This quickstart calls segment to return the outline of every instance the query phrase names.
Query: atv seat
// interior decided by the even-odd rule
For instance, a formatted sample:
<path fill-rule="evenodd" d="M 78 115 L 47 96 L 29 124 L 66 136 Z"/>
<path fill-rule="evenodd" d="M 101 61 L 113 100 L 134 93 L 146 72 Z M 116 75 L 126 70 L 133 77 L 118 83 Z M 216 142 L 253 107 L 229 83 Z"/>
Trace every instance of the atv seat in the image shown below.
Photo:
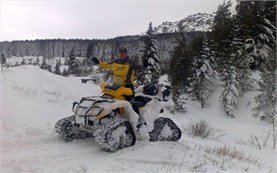
<path fill-rule="evenodd" d="M 130 101 L 130 103 L 131 103 L 133 107 L 138 107 L 136 108 L 144 107 L 148 102 L 152 100 L 152 99 L 147 97 L 141 96 L 136 96 L 135 98 Z"/>
<path fill-rule="evenodd" d="M 111 85 L 106 85 L 105 88 L 108 89 L 115 91 L 120 88 L 120 86 L 115 84 Z"/>

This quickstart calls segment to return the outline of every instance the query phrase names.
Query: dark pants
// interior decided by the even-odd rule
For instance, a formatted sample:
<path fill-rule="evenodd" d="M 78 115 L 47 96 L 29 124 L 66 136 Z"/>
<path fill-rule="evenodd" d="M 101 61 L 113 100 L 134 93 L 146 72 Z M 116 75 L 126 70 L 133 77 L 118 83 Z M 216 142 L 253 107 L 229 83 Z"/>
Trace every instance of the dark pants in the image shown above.
<path fill-rule="evenodd" d="M 130 102 L 132 105 L 133 110 L 139 115 L 139 111 L 138 107 L 134 106 L 130 101 L 134 98 L 135 98 L 134 91 L 134 85 L 130 84 L 131 85 L 125 85 L 126 88 L 130 88 L 132 90 L 133 94 L 130 96 L 125 96 L 125 100 Z"/>
<path fill-rule="evenodd" d="M 125 96 L 125 100 L 130 101 L 132 100 L 130 99 L 132 99 L 135 97 L 134 92 L 134 85 L 130 84 L 129 85 L 125 85 L 126 88 L 130 88 L 131 89 L 133 94 L 130 96 Z"/>

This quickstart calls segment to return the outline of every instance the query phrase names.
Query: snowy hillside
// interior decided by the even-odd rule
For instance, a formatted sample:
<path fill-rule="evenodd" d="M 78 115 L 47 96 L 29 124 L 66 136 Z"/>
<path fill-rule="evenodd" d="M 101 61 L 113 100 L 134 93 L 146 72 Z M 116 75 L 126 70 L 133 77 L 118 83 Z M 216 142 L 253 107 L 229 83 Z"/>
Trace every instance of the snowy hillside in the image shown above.
<path fill-rule="evenodd" d="M 14 56 L 10 58 L 7 58 L 7 66 L 17 66 L 26 64 L 30 64 L 41 65 L 43 61 L 43 57 L 42 56 L 36 57 L 37 56 L 32 56 L 16 57 Z M 54 58 L 45 59 L 46 63 L 50 65 L 52 70 L 53 71 L 57 62 L 60 61 L 61 65 L 60 67 L 60 71 L 63 71 L 63 69 L 67 69 L 69 67 L 66 65 L 64 65 L 66 60 L 64 57 L 52 57 Z M 82 62 L 83 58 L 79 57 L 77 57 L 80 62 Z"/>
<path fill-rule="evenodd" d="M 195 31 L 209 31 L 213 21 L 213 17 L 215 17 L 211 14 L 202 13 L 199 13 L 191 15 L 181 20 L 173 22 L 167 22 L 169 21 L 164 22 L 160 25 L 154 28 L 154 32 L 157 33 L 171 33 L 176 32 L 178 31 L 178 27 L 179 25 L 183 26 L 186 32 Z"/>
<path fill-rule="evenodd" d="M 270 124 L 251 117 L 251 110 L 256 92 L 249 92 L 240 102 L 236 118 L 229 118 L 221 111 L 218 100 L 221 88 L 219 86 L 209 101 L 211 105 L 206 109 L 201 109 L 198 102 L 189 101 L 187 113 L 170 114 L 167 110 L 162 115 L 172 118 L 177 125 L 183 130 L 183 137 L 177 142 L 159 142 L 153 143 L 146 141 L 139 141 L 132 147 L 124 149 L 115 153 L 102 152 L 92 139 L 76 140 L 70 143 L 65 142 L 59 138 L 54 129 L 55 121 L 72 114 L 71 110 L 72 102 L 77 101 L 83 96 L 100 95 L 100 89 L 97 85 L 80 83 L 80 78 L 74 77 L 67 78 L 50 73 L 35 66 L 27 65 L 9 68 L 2 72 L 0 78 L 0 136 L 1 140 L 0 151 L 0 172 L 10 172 L 14 173 L 25 172 L 97 172 L 123 172 L 127 173 L 148 172 L 260 172 L 277 172 L 277 151 L 272 149 L 271 138 L 261 150 L 247 142 L 252 135 L 260 136 L 271 128 Z M 187 130 L 189 123 L 204 120 L 219 134 L 205 139 L 189 135 Z"/>

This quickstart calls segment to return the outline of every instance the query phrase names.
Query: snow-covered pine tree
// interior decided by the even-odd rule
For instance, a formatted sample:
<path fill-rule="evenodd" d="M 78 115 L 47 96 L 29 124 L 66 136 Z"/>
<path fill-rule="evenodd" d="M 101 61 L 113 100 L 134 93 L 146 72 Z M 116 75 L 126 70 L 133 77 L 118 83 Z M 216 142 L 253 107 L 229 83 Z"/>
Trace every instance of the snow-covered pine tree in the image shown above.
<path fill-rule="evenodd" d="M 91 44 L 90 42 L 87 46 L 86 51 L 86 57 L 89 58 L 92 56 L 93 46 L 92 42 Z"/>
<path fill-rule="evenodd" d="M 235 62 L 237 56 L 233 49 L 237 47 L 233 45 L 234 34 L 233 36 L 233 20 L 230 9 L 231 5 L 231 0 L 226 3 L 225 2 L 219 6 L 214 19 L 214 23 L 212 27 L 211 37 L 214 43 L 213 50 L 215 53 L 216 71 L 219 72 L 221 78 L 223 89 L 220 98 L 223 110 L 225 111 L 228 116 L 235 117 L 235 109 L 236 109 L 238 93 L 237 88 L 238 83 L 237 80 L 237 76 Z"/>
<path fill-rule="evenodd" d="M 261 66 L 261 71 L 260 73 L 261 77 L 261 81 L 258 82 L 259 86 L 259 93 L 255 98 L 255 100 L 258 105 L 254 108 L 253 109 L 254 113 L 253 116 L 262 118 L 260 119 L 262 120 L 266 120 L 272 123 L 275 119 L 276 121 L 277 107 L 277 100 L 276 79 L 277 71 L 276 60 L 276 49 L 272 51 L 270 55 Z"/>
<path fill-rule="evenodd" d="M 75 55 L 74 50 L 74 48 L 72 48 L 69 54 L 69 70 L 70 74 L 76 74 L 78 71 L 78 66 L 79 68 L 78 62 Z"/>
<path fill-rule="evenodd" d="M 237 104 L 238 91 L 237 90 L 237 80 L 236 78 L 237 74 L 235 70 L 235 67 L 230 65 L 231 66 L 227 65 L 225 71 L 224 69 L 223 82 L 223 89 L 222 93 L 220 97 L 222 105 L 223 110 L 225 111 L 228 116 L 235 117 L 235 111 Z"/>
<path fill-rule="evenodd" d="M 25 65 L 26 63 L 25 59 L 22 59 L 21 64 L 21 65 Z"/>
<path fill-rule="evenodd" d="M 62 64 L 68 66 L 69 65 L 69 61 L 67 57 L 65 57 L 64 64 Z"/>
<path fill-rule="evenodd" d="M 3 72 L 3 69 L 6 63 L 6 58 L 2 52 L 1 57 L 1 69 Z"/>
<path fill-rule="evenodd" d="M 36 60 L 35 64 L 38 65 L 39 65 L 40 61 L 38 56 L 36 59 Z"/>
<path fill-rule="evenodd" d="M 248 25 L 248 29 L 251 29 L 254 33 L 249 32 L 249 38 L 247 41 L 251 41 L 248 45 L 248 53 L 253 56 L 255 62 L 255 66 L 258 62 L 258 68 L 260 64 L 261 65 L 260 69 L 261 79 L 258 83 L 260 88 L 259 87 L 260 94 L 254 98 L 257 104 L 257 107 L 253 108 L 254 116 L 259 116 L 262 120 L 266 120 L 272 123 L 276 118 L 276 68 L 276 1 L 266 1 L 257 2 L 253 3 L 241 3 L 250 9 L 251 15 L 247 18 L 253 17 L 250 21 L 254 21 L 255 24 L 252 26 Z"/>
<path fill-rule="evenodd" d="M 228 61 L 228 55 L 230 54 L 230 50 L 229 48 L 231 43 L 232 37 L 232 17 L 230 9 L 231 5 L 231 1 L 230 0 L 226 3 L 224 2 L 223 4 L 219 5 L 215 15 L 214 20 L 212 27 L 211 38 L 213 40 L 213 44 L 212 48 L 214 52 L 216 65 L 217 63 L 216 71 L 222 74 L 225 68 L 226 61 Z"/>
<path fill-rule="evenodd" d="M 251 71 L 250 67 L 251 57 L 247 56 L 244 40 L 243 30 L 243 26 L 238 16 L 234 16 L 233 18 L 232 35 L 232 40 L 230 48 L 231 50 L 231 56 L 233 56 L 234 65 L 236 69 L 237 74 L 238 88 L 238 92 L 241 97 L 247 92 L 253 89 L 252 83 L 253 84 L 254 83 L 253 79 L 251 77 Z"/>
<path fill-rule="evenodd" d="M 144 83 L 158 83 L 158 82 L 160 75 L 160 60 L 157 54 L 155 46 L 155 37 L 154 32 L 152 27 L 152 23 L 150 21 L 149 25 L 144 42 L 144 49 L 142 55 L 143 63 L 146 68 L 146 72 L 145 79 Z"/>
<path fill-rule="evenodd" d="M 47 70 L 52 73 L 52 68 L 50 64 L 47 65 Z"/>
<path fill-rule="evenodd" d="M 47 66 L 46 59 L 44 56 L 43 59 L 41 66 L 40 64 L 40 68 L 45 70 L 46 68 L 47 70 Z"/>
<path fill-rule="evenodd" d="M 178 40 L 178 44 L 175 48 L 172 55 L 169 66 L 170 69 L 169 74 L 169 79 L 171 82 L 173 97 L 172 97 L 175 104 L 175 109 L 179 111 L 186 111 L 185 105 L 187 101 L 187 96 L 185 95 L 189 86 L 190 82 L 190 78 L 192 75 L 192 67 L 193 57 L 191 51 L 191 47 L 188 45 L 186 37 L 181 26 L 179 28 Z"/>
<path fill-rule="evenodd" d="M 68 76 L 69 74 L 69 70 L 68 70 L 65 68 L 64 68 L 61 74 L 63 76 Z"/>
<path fill-rule="evenodd" d="M 237 15 L 239 19 L 242 24 L 244 38 L 246 44 L 247 56 L 253 58 L 253 62 L 251 65 L 252 68 L 257 69 L 261 65 L 263 61 L 265 61 L 274 46 L 276 39 L 276 1 L 240 1 L 237 6 Z"/>
<path fill-rule="evenodd" d="M 176 110 L 180 112 L 186 112 L 186 105 L 188 101 L 188 95 L 184 94 L 187 93 L 182 89 L 177 90 L 179 91 L 173 90 L 173 96 L 172 98 L 174 102 L 174 110 Z"/>
<path fill-rule="evenodd" d="M 61 67 L 62 63 L 61 58 L 59 58 L 58 61 L 58 62 Z"/>
<path fill-rule="evenodd" d="M 250 63 L 247 58 L 248 57 L 245 53 L 243 49 L 242 52 L 237 58 L 238 58 L 235 65 L 236 65 L 237 76 L 238 86 L 238 92 L 240 97 L 243 97 L 245 93 L 252 90 L 253 89 L 253 85 L 254 81 L 252 78 L 252 75 L 250 67 Z"/>
<path fill-rule="evenodd" d="M 57 60 L 56 63 L 54 71 L 54 74 L 61 75 L 60 66 L 61 66 L 61 62 Z"/>
<path fill-rule="evenodd" d="M 212 55 L 211 50 L 208 45 L 208 42 L 206 37 L 203 38 L 202 50 L 201 50 L 199 55 L 195 58 L 194 67 L 194 72 L 191 85 L 190 87 L 190 91 L 192 95 L 193 98 L 201 102 L 201 108 L 206 108 L 208 105 L 208 99 L 211 94 L 213 87 L 212 85 L 213 83 L 215 73 L 210 64 L 213 60 L 213 56 Z"/>
<path fill-rule="evenodd" d="M 235 112 L 238 100 L 239 93 L 238 90 L 238 83 L 239 85 L 238 78 L 238 73 L 237 75 L 238 66 L 234 66 L 239 62 L 245 62 L 244 59 L 246 57 L 242 57 L 243 54 L 240 53 L 241 49 L 239 47 L 239 42 L 233 41 L 237 38 L 233 37 L 230 44 L 226 55 L 225 56 L 226 58 L 224 62 L 221 67 L 225 68 L 224 69 L 221 74 L 221 77 L 223 89 L 220 97 L 221 101 L 222 107 L 226 114 L 231 117 L 235 117 Z M 243 66 L 242 66 L 241 69 L 248 68 Z M 245 81 L 241 81 L 242 83 L 240 84 L 244 85 L 243 82 Z M 244 76 L 245 80 L 247 76 Z M 241 60 L 239 59 L 242 58 Z M 241 64 L 244 65 L 246 64 Z"/>

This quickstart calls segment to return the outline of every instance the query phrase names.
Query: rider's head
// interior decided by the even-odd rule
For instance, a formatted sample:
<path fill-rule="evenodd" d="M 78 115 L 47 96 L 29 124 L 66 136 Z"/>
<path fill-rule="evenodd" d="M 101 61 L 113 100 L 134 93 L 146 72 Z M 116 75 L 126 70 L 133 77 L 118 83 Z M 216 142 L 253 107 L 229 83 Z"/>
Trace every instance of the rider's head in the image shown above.
<path fill-rule="evenodd" d="M 119 58 L 121 59 L 125 59 L 127 56 L 127 49 L 125 47 L 121 47 L 119 50 Z"/>

